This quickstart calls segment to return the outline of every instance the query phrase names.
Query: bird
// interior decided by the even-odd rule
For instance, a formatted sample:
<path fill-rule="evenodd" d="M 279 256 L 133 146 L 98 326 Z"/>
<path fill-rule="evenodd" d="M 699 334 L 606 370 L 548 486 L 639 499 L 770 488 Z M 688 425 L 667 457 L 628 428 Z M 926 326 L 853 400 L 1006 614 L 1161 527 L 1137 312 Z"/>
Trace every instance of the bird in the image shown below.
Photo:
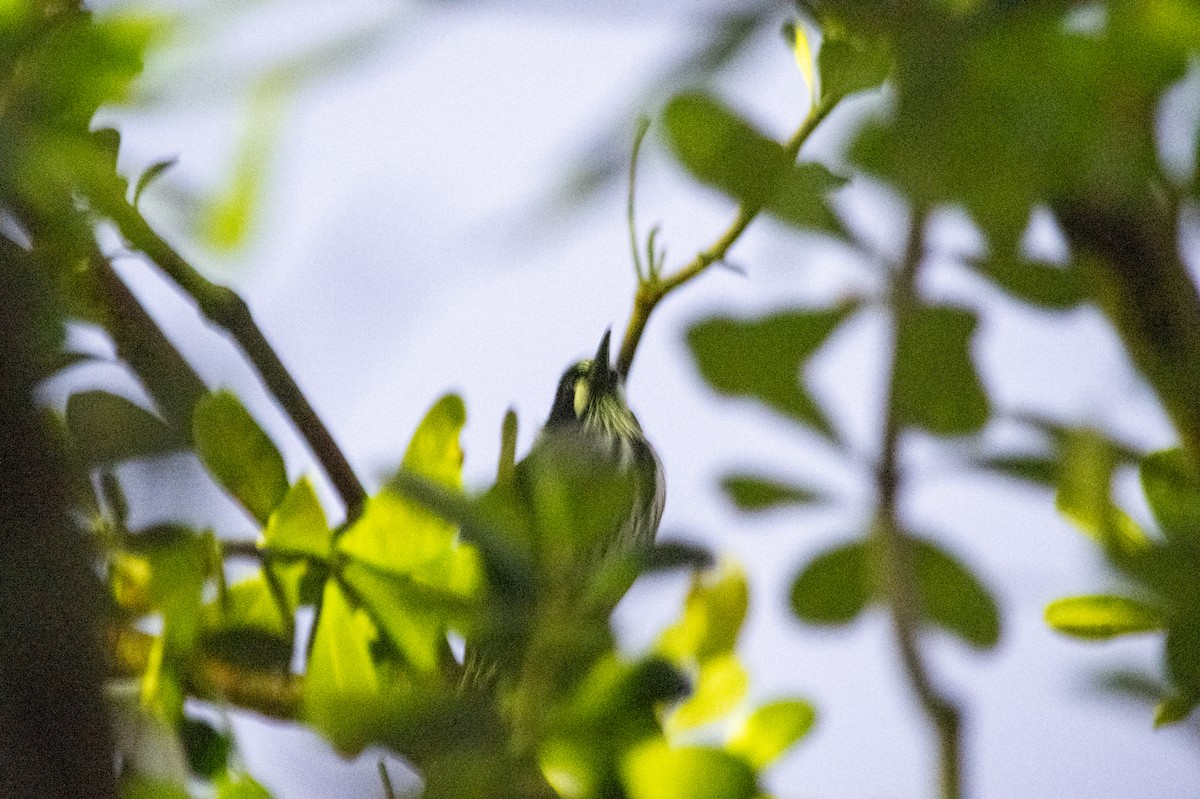
<path fill-rule="evenodd" d="M 665 505 L 666 489 L 664 473 L 661 461 L 627 402 L 623 377 L 610 364 L 611 328 L 604 333 L 593 359 L 578 361 L 567 368 L 560 378 L 549 415 L 527 459 L 553 439 L 570 436 L 576 444 L 590 447 L 600 460 L 620 474 L 633 477 L 629 510 L 609 540 L 600 542 L 602 558 L 624 553 L 643 553 L 653 545 Z"/>
<path fill-rule="evenodd" d="M 665 505 L 666 487 L 662 463 L 625 398 L 624 379 L 610 362 L 611 328 L 604 333 L 594 357 L 571 364 L 559 378 L 549 415 L 527 454 L 482 499 L 484 507 L 510 509 L 497 517 L 527 519 L 522 526 L 531 537 L 522 548 L 539 561 L 536 593 L 508 593 L 506 603 L 492 609 L 498 622 L 482 640 L 467 645 L 461 684 L 488 691 L 522 659 L 530 631 L 515 620 L 530 617 L 533 608 L 527 602 L 552 602 L 557 616 L 574 619 L 576 626 L 586 618 L 606 617 L 629 588 L 653 546 Z M 578 530 L 567 530 L 556 503 L 565 495 L 572 496 L 564 505 Z M 565 667 L 577 659 L 561 653 Z M 554 497 L 547 508 L 537 506 L 548 496 Z"/>

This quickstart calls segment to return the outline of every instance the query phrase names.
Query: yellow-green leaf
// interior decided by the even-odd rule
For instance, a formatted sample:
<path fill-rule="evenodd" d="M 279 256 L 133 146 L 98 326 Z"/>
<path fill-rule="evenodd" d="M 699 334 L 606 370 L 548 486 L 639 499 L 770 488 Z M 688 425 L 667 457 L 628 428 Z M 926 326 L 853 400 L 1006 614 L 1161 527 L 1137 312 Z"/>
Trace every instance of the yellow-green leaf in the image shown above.
<path fill-rule="evenodd" d="M 661 635 L 658 645 L 659 651 L 668 658 L 678 663 L 703 663 L 711 658 L 733 652 L 748 607 L 749 591 L 745 573 L 737 566 L 727 562 L 716 569 L 694 577 L 682 617 Z"/>
<path fill-rule="evenodd" d="M 355 608 L 336 581 L 331 579 L 325 583 L 321 609 L 304 684 L 304 716 L 309 723 L 328 737 L 336 748 L 343 753 L 356 752 L 363 744 L 355 725 L 343 718 L 345 698 L 377 694 L 380 680 L 369 649 L 377 634 L 373 625 L 362 609 Z"/>
<path fill-rule="evenodd" d="M 621 774 L 626 793 L 632 799 L 750 799 L 758 793 L 754 772 L 743 759 L 721 750 L 697 746 L 673 748 L 661 740 L 652 740 L 629 751 L 622 764 Z"/>
<path fill-rule="evenodd" d="M 670 714 L 666 724 L 668 731 L 674 735 L 719 720 L 735 709 L 745 696 L 749 686 L 749 677 L 744 667 L 732 652 L 709 659 L 701 665 L 693 694 Z"/>
<path fill-rule="evenodd" d="M 193 433 L 197 454 L 210 473 L 222 487 L 261 523 L 266 524 L 272 511 L 284 499 L 288 485 L 283 459 L 270 439 L 232 392 L 223 390 L 206 395 L 196 403 L 193 418 Z"/>
<path fill-rule="evenodd" d="M 289 488 L 281 503 L 272 512 L 263 533 L 263 546 L 272 551 L 288 554 L 307 555 L 322 559 L 329 558 L 332 534 L 313 486 L 309 478 L 305 476 Z"/>
<path fill-rule="evenodd" d="M 1121 635 L 1157 630 L 1163 628 L 1163 620 L 1158 610 L 1142 602 L 1127 597 L 1111 595 L 1090 595 L 1059 599 L 1049 604 L 1045 611 L 1045 620 L 1054 630 L 1074 637 L 1092 640 L 1102 640 Z"/>
<path fill-rule="evenodd" d="M 726 749 L 742 756 L 756 769 L 762 769 L 769 765 L 792 746 L 807 735 L 816 721 L 816 711 L 810 703 L 799 699 L 788 699 L 771 702 L 756 709 L 728 742 Z"/>

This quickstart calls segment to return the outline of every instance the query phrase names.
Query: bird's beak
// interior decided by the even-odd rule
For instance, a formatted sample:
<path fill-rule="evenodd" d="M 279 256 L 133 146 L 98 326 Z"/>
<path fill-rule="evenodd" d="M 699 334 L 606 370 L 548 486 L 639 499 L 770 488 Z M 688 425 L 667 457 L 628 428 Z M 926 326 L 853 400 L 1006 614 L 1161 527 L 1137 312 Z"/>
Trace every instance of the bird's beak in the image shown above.
<path fill-rule="evenodd" d="M 610 390 L 616 386 L 617 374 L 610 364 L 610 351 L 611 327 L 604 333 L 590 368 L 588 383 L 593 389 L 599 391 Z"/>

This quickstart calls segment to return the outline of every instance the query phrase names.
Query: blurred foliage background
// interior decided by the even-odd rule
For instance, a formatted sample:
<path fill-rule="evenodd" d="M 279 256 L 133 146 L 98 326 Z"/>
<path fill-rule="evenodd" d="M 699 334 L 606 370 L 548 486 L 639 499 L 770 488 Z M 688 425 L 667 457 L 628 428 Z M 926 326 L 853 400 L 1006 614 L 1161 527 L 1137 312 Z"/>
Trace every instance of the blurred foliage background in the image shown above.
<path fill-rule="evenodd" d="M 265 32 L 286 22 L 286 4 L 145 6 L 13 0 L 0 4 L 0 218 L 5 559 L 0 566 L 5 795 L 269 797 L 238 748 L 234 719 L 250 713 L 318 734 L 342 757 L 378 760 L 376 795 L 671 798 L 823 795 L 821 784 L 778 785 L 770 768 L 805 742 L 819 715 L 809 696 L 759 693 L 738 644 L 756 591 L 755 572 L 705 550 L 706 538 L 670 530 L 647 556 L 581 573 L 580 558 L 606 530 L 630 488 L 583 453 L 555 449 L 513 478 L 502 468 L 464 482 L 465 400 L 453 392 L 431 401 L 402 452 L 372 474 L 330 428 L 300 381 L 304 351 L 278 356 L 227 265 L 276 222 L 265 200 L 296 99 L 422 30 L 413 6 L 361 14 L 330 11 L 319 36 L 285 46 Z M 766 311 L 693 314 L 674 355 L 716 395 L 739 399 L 777 418 L 775 441 L 796 465 L 813 458 L 857 487 L 853 497 L 751 458 L 710 485 L 748 515 L 836 510 L 846 531 L 793 568 L 787 601 L 800 633 L 884 617 L 887 653 L 920 712 L 904 735 L 928 741 L 927 785 L 943 798 L 988 792 L 973 772 L 972 705 L 939 670 L 940 632 L 982 654 L 996 649 L 1011 618 L 969 551 L 913 513 L 914 484 L 940 471 L 1033 485 L 1027 501 L 1052 505 L 1093 543 L 1112 577 L 1083 593 L 1064 585 L 1043 623 L 1074 639 L 1152 636 L 1157 669 L 1108 675 L 1108 688 L 1147 699 L 1144 725 L 1189 726 L 1200 689 L 1200 304 L 1196 283 L 1200 7 L 1186 2 L 925 2 L 760 2 L 678 9 L 682 43 L 610 113 L 592 115 L 571 173 L 537 188 L 524 223 L 543 231 L 619 194 L 624 200 L 635 277 L 618 365 L 642 391 L 657 311 L 728 271 L 754 273 L 734 249 L 751 228 L 769 227 L 799 260 L 815 249 L 838 251 L 853 275 L 822 296 L 782 294 Z M 1169 424 L 1172 446 L 1153 450 L 1089 418 L 1060 417 L 1012 402 L 978 360 L 995 295 L 1049 317 L 1094 311 L 1124 348 L 1138 383 L 1103 389 L 1145 394 Z M 131 151 L 121 126 L 181 96 L 241 104 L 236 144 L 215 158 L 225 179 L 203 186 L 178 159 Z M 682 259 L 669 227 L 641 226 L 637 168 L 675 169 L 675 192 L 712 198 L 723 216 Z M 767 131 L 729 87 L 747 59 L 769 47 L 786 54 L 804 92 L 776 104 L 792 129 Z M 639 646 L 619 645 L 606 617 L 636 571 L 687 583 L 663 624 Z M 244 364 L 241 382 L 215 376 L 176 325 L 188 313 L 222 334 Z M 832 399 L 814 383 L 815 365 L 835 361 L 850 375 L 871 368 L 873 396 Z M 501 652 L 497 689 L 478 691 L 464 677 L 463 640 Z M 846 196 L 866 186 L 902 221 L 881 243 Z M 482 149 L 496 138 L 484 108 L 466 116 Z M 843 342 L 865 324 L 876 330 L 867 358 Z M 695 428 L 672 457 L 685 462 L 708 438 Z M 468 307 L 463 335 L 483 341 L 489 332 Z M 585 313 L 586 295 L 560 299 L 565 318 Z M 422 141 L 397 141 L 400 158 L 427 157 Z M 444 387 L 407 383 L 407 392 L 437 398 Z M 970 244 L 946 246 L 947 218 Z M 506 420 L 502 450 L 511 454 L 519 434 Z"/>

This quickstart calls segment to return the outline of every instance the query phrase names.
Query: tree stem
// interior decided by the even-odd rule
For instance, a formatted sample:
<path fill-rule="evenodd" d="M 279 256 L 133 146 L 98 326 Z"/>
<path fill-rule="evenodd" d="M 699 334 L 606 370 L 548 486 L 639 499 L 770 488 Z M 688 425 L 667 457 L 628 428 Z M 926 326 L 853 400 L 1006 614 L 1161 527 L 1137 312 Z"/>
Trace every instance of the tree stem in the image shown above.
<path fill-rule="evenodd" d="M 912 553 L 912 541 L 904 531 L 899 516 L 899 499 L 902 481 L 899 465 L 899 452 L 903 427 L 894 409 L 896 370 L 894 361 L 886 399 L 883 438 L 877 476 L 878 507 L 873 535 L 883 586 L 891 615 L 893 631 L 906 677 L 925 715 L 935 730 L 939 740 L 940 796 L 944 799 L 958 799 L 962 796 L 961 751 L 961 711 L 954 702 L 941 693 L 933 681 L 919 647 L 921 607 Z M 900 329 L 907 317 L 918 309 L 916 278 L 923 255 L 923 231 L 927 215 L 926 209 L 914 207 L 905 256 L 892 285 L 893 330 L 893 358 Z"/>
<path fill-rule="evenodd" d="M 742 202 L 738 207 L 732 222 L 713 244 L 695 255 L 692 260 L 672 274 L 660 277 L 647 268 L 646 274 L 640 274 L 632 312 L 617 361 L 617 370 L 623 380 L 628 377 L 636 351 L 650 315 L 666 295 L 703 273 L 714 263 L 721 261 L 761 210 L 760 206 Z M 803 144 L 836 104 L 823 102 L 812 107 L 805 119 L 785 144 L 784 148 L 791 161 L 795 160 Z"/>

